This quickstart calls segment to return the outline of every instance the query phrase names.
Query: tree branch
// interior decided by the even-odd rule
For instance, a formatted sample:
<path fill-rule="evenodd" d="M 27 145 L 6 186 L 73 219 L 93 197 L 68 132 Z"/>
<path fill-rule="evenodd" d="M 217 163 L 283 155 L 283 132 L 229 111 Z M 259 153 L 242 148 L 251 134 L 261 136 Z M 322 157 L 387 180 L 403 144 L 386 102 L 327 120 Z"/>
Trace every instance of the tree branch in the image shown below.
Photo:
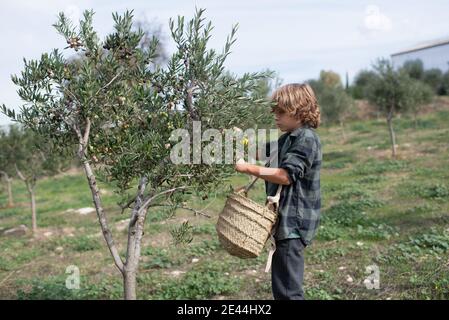
<path fill-rule="evenodd" d="M 123 205 L 118 204 L 121 209 L 121 214 L 125 213 L 124 212 L 127 208 L 131 208 L 130 205 L 136 200 L 137 196 L 135 196 L 131 198 L 126 204 L 122 206 Z"/>
<path fill-rule="evenodd" d="M 0 170 L 0 175 L 4 176 L 5 180 L 8 180 L 9 178 L 8 174 L 4 171 Z"/>
<path fill-rule="evenodd" d="M 184 206 L 181 206 L 177 208 L 185 209 L 191 211 L 195 213 L 195 215 L 200 215 L 204 216 L 208 218 L 211 218 L 211 215 L 208 214 L 203 212 L 202 210 L 196 210 L 196 209 Z M 171 205 L 161 204 L 155 204 L 153 205 L 148 206 L 150 207 L 171 207 Z"/>
<path fill-rule="evenodd" d="M 115 80 L 123 73 L 123 70 L 122 70 L 116 74 L 108 83 L 99 89 L 97 91 L 88 101 L 86 104 L 87 105 L 103 90 L 107 89 L 110 85 L 112 85 Z"/>
<path fill-rule="evenodd" d="M 83 164 L 90 188 L 92 193 L 93 201 L 95 205 L 96 210 L 98 219 L 105 239 L 108 247 L 113 257 L 115 263 L 118 268 L 123 274 L 124 270 L 124 263 L 116 247 L 110 230 L 108 224 L 101 200 L 100 195 L 95 176 L 90 166 L 89 162 L 84 155 L 81 159 Z"/>
<path fill-rule="evenodd" d="M 169 193 L 172 193 L 178 190 L 184 190 L 182 189 L 193 188 L 190 186 L 183 186 L 179 187 L 176 187 L 171 189 L 165 190 L 161 192 L 154 195 L 150 196 L 145 199 L 145 201 L 139 209 L 139 214 L 148 207 L 148 206 L 153 200 L 159 196 Z"/>
<path fill-rule="evenodd" d="M 90 130 L 91 126 L 91 122 L 89 118 L 86 118 L 86 126 L 83 138 L 83 142 L 85 147 L 87 146 L 89 138 Z"/>
<path fill-rule="evenodd" d="M 140 211 L 140 207 L 142 204 L 144 192 L 148 181 L 146 177 L 141 177 L 139 183 L 138 187 L 138 191 L 135 197 L 134 198 L 135 204 L 129 224 L 129 228 L 133 227 L 138 218 Z"/>
<path fill-rule="evenodd" d="M 20 179 L 26 182 L 27 180 L 26 178 L 22 173 L 17 166 L 17 164 L 14 164 L 15 168 L 16 171 Z"/>
<path fill-rule="evenodd" d="M 146 176 L 142 176 L 139 181 L 138 191 L 136 197 L 135 204 L 128 228 L 128 238 L 127 253 L 126 268 L 135 269 L 137 266 L 140 255 L 141 242 L 144 231 L 144 225 L 146 214 L 141 214 L 140 208 L 143 200 L 145 189 L 148 183 L 148 179 Z"/>

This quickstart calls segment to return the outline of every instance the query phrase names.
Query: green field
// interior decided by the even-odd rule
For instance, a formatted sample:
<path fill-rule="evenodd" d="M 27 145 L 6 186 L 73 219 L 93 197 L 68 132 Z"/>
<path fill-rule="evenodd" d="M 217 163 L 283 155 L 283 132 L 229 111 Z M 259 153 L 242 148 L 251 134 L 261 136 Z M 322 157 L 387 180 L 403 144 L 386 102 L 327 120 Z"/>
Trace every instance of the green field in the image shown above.
<path fill-rule="evenodd" d="M 392 161 L 386 120 L 376 119 L 348 122 L 345 126 L 323 127 L 318 129 L 323 147 L 323 167 L 321 176 L 322 196 L 322 222 L 316 240 L 306 249 L 305 289 L 306 299 L 448 299 L 449 293 L 449 109 L 436 104 L 433 109 L 419 116 L 416 128 L 414 119 L 403 116 L 395 119 L 399 157 Z M 37 199 L 39 238 L 34 240 L 30 234 L 22 236 L 0 236 L 0 299 L 119 299 L 123 296 L 121 279 L 102 237 L 95 213 L 83 215 L 73 211 L 85 207 L 92 207 L 92 200 L 84 174 L 75 171 L 38 182 L 36 191 Z M 191 206 L 206 211 L 212 215 L 211 219 L 193 215 L 192 211 L 178 210 L 175 216 L 167 218 L 167 213 L 159 209 L 149 212 L 138 279 L 138 299 L 272 299 L 270 273 L 264 273 L 266 253 L 257 259 L 243 260 L 232 257 L 221 248 L 216 237 L 215 222 L 225 200 L 223 195 L 211 194 L 207 200 L 191 199 Z M 15 180 L 13 186 L 16 205 L 13 209 L 0 208 L 0 228 L 4 230 L 24 224 L 30 227 L 31 221 L 26 189 L 21 181 Z M 126 225 L 126 213 L 122 215 L 116 204 L 117 198 L 106 186 L 102 195 L 113 231 L 122 253 L 125 249 L 126 231 L 119 227 Z M 191 244 L 180 246 L 172 246 L 170 229 L 181 224 L 186 218 L 193 227 L 194 238 Z M 80 290 L 69 290 L 65 288 L 66 268 L 71 265 L 78 266 L 81 276 Z M 380 288 L 368 290 L 363 282 L 367 276 L 366 267 L 375 264 L 379 268 Z M 259 181 L 250 195 L 261 202 L 264 198 L 263 183 Z M 231 184 L 238 187 L 248 182 L 248 176 L 236 175 Z M 0 195 L 0 206 L 7 204 L 6 195 L 3 191 Z"/>

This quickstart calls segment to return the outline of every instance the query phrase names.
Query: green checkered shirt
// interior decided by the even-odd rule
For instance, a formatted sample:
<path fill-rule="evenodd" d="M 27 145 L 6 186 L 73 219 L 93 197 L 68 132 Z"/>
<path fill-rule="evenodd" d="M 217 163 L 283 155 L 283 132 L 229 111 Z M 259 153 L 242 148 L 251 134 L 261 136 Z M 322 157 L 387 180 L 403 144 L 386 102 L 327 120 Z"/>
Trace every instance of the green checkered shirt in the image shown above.
<path fill-rule="evenodd" d="M 279 216 L 274 237 L 278 240 L 293 238 L 300 238 L 306 246 L 310 244 L 316 233 L 320 222 L 321 197 L 320 188 L 320 171 L 322 159 L 321 143 L 318 135 L 315 130 L 308 125 L 304 125 L 290 132 L 285 133 L 277 140 L 278 150 L 278 157 L 271 161 L 272 165 L 267 164 L 266 166 L 282 168 L 287 171 L 291 184 L 283 186 L 280 197 L 279 208 Z M 275 184 L 265 181 L 266 191 L 267 196 L 275 196 L 279 184 Z M 270 148 L 274 145 L 267 142 L 266 149 L 267 156 L 270 154 Z"/>

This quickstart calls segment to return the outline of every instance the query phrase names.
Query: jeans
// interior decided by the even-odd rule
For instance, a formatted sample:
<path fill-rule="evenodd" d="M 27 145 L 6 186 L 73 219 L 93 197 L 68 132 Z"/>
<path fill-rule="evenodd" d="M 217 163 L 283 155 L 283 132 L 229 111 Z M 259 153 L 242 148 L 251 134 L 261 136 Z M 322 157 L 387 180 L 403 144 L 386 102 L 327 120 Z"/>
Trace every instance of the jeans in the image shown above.
<path fill-rule="evenodd" d="M 304 249 L 305 247 L 300 238 L 291 239 L 276 240 L 276 249 L 273 255 L 271 268 L 272 270 L 272 292 L 275 300 L 304 300 L 303 284 L 304 266 Z"/>

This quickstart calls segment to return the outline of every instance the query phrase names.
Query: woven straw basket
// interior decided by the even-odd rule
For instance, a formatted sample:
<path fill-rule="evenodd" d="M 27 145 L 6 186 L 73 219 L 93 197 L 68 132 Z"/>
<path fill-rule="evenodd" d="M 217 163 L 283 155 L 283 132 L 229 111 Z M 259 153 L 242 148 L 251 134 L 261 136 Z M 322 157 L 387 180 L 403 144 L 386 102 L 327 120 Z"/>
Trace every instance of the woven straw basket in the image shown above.
<path fill-rule="evenodd" d="M 216 229 L 220 243 L 231 255 L 243 258 L 254 258 L 260 255 L 271 233 L 277 217 L 277 212 L 268 204 L 262 205 L 250 199 L 246 195 L 248 188 L 246 190 L 236 191 L 232 192 L 228 197 L 224 207 L 220 214 L 216 225 Z M 281 188 L 280 186 L 276 196 L 278 200 Z"/>

